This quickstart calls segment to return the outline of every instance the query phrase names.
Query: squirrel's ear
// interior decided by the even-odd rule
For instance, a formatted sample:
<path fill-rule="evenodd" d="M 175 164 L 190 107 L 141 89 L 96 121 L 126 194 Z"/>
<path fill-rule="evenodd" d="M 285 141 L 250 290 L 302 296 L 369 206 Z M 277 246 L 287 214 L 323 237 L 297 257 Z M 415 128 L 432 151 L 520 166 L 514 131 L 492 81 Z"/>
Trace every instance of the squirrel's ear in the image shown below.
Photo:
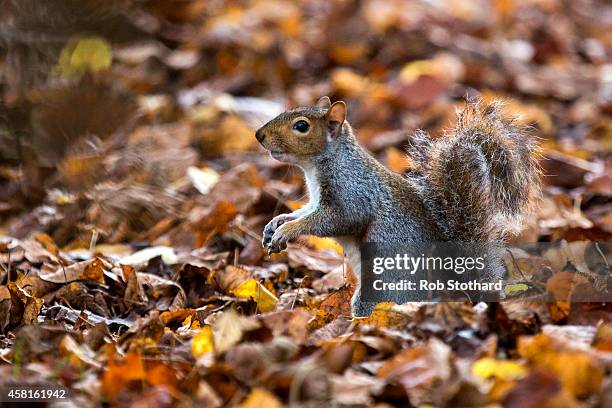
<path fill-rule="evenodd" d="M 330 134 L 334 138 L 338 136 L 344 122 L 346 118 L 346 104 L 342 101 L 338 101 L 333 103 L 326 114 L 327 123 Z"/>
<path fill-rule="evenodd" d="M 316 106 L 317 106 L 324 109 L 329 109 L 331 105 L 331 102 L 329 97 L 328 96 L 324 96 L 320 98 L 316 104 Z"/>

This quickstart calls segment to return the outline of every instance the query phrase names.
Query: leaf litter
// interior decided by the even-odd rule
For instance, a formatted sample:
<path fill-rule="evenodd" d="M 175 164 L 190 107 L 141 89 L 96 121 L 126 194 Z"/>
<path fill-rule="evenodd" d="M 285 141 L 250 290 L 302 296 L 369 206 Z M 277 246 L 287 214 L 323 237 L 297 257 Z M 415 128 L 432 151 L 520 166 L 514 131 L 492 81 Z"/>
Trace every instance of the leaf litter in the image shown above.
<path fill-rule="evenodd" d="M 150 406 L 395 406 L 607 406 L 611 403 L 612 328 L 610 303 L 573 302 L 587 279 L 585 258 L 612 237 L 610 140 L 609 43 L 605 22 L 607 6 L 601 2 L 558 2 L 477 1 L 433 3 L 371 0 L 352 3 L 319 0 L 280 5 L 272 0 L 218 3 L 193 1 L 36 2 L 25 0 L 6 5 L 7 46 L 0 63 L 5 80 L 0 126 L 0 384 L 58 384 L 69 388 L 75 405 Z M 355 285 L 338 244 L 310 236 L 290 245 L 287 252 L 267 257 L 260 244 L 262 227 L 273 216 L 303 206 L 305 190 L 300 172 L 269 159 L 258 149 L 253 130 L 289 106 L 308 104 L 325 94 L 350 102 L 350 119 L 364 145 L 385 165 L 400 173 L 411 172 L 411 162 L 402 156 L 410 133 L 419 127 L 438 137 L 451 123 L 464 95 L 506 98 L 506 114 L 519 115 L 541 140 L 546 189 L 537 213 L 517 242 L 560 242 L 541 257 L 514 251 L 508 295 L 547 292 L 555 301 L 381 305 L 367 319 L 351 321 L 349 303 Z M 530 278 L 548 268 L 559 272 L 542 287 L 532 288 Z M 609 273 L 610 259 L 602 255 L 599 266 Z"/>

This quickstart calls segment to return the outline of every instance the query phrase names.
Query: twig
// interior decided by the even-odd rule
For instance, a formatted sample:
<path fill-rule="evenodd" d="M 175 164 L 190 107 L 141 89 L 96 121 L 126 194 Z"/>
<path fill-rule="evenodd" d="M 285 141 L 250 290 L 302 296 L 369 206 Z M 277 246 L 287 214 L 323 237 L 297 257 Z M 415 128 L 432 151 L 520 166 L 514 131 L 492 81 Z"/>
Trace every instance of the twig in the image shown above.
<path fill-rule="evenodd" d="M 58 250 L 58 257 L 57 257 L 60 264 L 62 268 L 64 279 L 64 283 L 68 283 L 67 278 L 67 276 L 64 264 L 62 259 L 60 255 Z"/>
<path fill-rule="evenodd" d="M 300 282 L 293 300 L 291 306 L 290 311 L 294 310 L 294 308 L 296 301 L 299 296 L 300 292 L 300 290 L 305 279 L 305 276 Z"/>
<path fill-rule="evenodd" d="M 607 260 L 607 259 L 601 250 L 601 249 L 598 242 L 595 242 L 594 245 L 598 253 L 599 253 L 603 260 L 606 266 L 606 269 L 610 270 L 610 266 Z"/>
<path fill-rule="evenodd" d="M 240 224 L 236 224 L 236 227 L 241 231 L 245 233 L 255 239 L 259 241 L 262 239 L 262 236 L 245 227 L 244 225 Z"/>

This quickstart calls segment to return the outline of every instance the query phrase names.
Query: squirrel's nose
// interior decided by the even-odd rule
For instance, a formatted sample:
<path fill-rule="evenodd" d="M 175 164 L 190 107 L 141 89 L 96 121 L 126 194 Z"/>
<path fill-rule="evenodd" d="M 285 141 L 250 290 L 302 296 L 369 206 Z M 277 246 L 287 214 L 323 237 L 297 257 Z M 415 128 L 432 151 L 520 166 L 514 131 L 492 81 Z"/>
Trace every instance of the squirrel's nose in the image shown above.
<path fill-rule="evenodd" d="M 261 128 L 260 130 L 257 130 L 255 135 L 258 142 L 262 143 L 265 138 L 265 135 Z"/>

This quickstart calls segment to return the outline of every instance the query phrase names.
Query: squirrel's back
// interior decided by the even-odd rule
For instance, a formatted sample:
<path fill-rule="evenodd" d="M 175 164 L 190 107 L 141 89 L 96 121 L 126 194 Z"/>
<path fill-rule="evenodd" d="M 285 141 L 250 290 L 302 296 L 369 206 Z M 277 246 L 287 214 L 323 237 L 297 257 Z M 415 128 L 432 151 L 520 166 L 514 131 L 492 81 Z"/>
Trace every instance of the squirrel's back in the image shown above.
<path fill-rule="evenodd" d="M 534 138 L 529 136 L 524 127 L 518 125 L 515 120 L 508 120 L 501 116 L 499 102 L 487 104 L 470 101 L 459 115 L 456 128 L 451 135 L 433 140 L 424 132 L 415 133 L 408 151 L 415 165 L 415 170 L 408 177 L 411 182 L 419 185 L 422 197 L 447 240 L 471 242 L 478 241 L 495 241 L 503 238 L 509 233 L 517 233 L 521 229 L 525 215 L 529 213 L 539 193 L 539 168 L 536 156 L 537 145 Z"/>

